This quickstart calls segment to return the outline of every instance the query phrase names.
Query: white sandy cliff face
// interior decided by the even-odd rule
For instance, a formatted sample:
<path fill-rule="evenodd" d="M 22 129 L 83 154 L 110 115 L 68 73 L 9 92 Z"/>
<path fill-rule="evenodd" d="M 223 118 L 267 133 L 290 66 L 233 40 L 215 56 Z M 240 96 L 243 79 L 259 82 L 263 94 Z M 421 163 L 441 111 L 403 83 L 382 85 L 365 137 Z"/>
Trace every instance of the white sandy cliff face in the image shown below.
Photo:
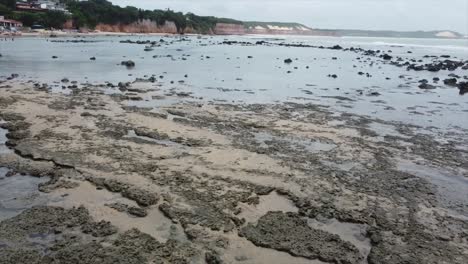
<path fill-rule="evenodd" d="M 218 23 L 214 30 L 214 34 L 225 35 L 260 34 L 285 35 L 314 35 L 319 33 L 306 27 L 301 25 L 295 26 L 281 26 L 268 24 L 263 26 L 259 25 L 247 27 L 243 25 L 237 24 Z"/>
<path fill-rule="evenodd" d="M 457 34 L 456 36 L 453 32 L 447 31 L 440 31 L 442 32 L 438 32 L 435 36 L 441 38 L 457 38 Z"/>

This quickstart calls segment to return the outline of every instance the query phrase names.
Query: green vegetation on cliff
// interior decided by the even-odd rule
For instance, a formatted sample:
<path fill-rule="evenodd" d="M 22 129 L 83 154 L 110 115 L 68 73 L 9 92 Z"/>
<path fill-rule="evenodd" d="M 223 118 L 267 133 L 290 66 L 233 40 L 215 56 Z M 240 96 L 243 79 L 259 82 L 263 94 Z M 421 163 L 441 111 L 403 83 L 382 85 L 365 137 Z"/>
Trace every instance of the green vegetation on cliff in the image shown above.
<path fill-rule="evenodd" d="M 0 0 L 0 15 L 7 17 L 5 18 L 21 21 L 24 25 L 29 27 L 35 24 L 39 24 L 51 28 L 62 28 L 63 24 L 69 19 L 69 16 L 61 12 L 57 11 L 49 11 L 41 13 L 37 12 L 31 12 L 17 11 L 15 10 L 16 4 L 16 0 Z"/>
<path fill-rule="evenodd" d="M 90 0 L 86 1 L 64 0 L 60 1 L 68 5 L 68 9 L 72 15 L 70 16 L 63 13 L 52 11 L 41 13 L 15 11 L 15 0 L 0 0 L 0 15 L 4 15 L 8 18 L 18 20 L 23 22 L 25 26 L 30 26 L 34 24 L 40 24 L 49 28 L 62 28 L 64 23 L 68 20 L 72 18 L 74 27 L 78 28 L 83 27 L 93 28 L 100 23 L 112 25 L 121 24 L 126 25 L 143 20 L 150 20 L 155 22 L 159 25 L 163 25 L 167 21 L 175 22 L 178 32 L 182 33 L 185 29 L 190 28 L 199 33 L 208 33 L 215 27 L 217 23 L 227 23 L 242 24 L 242 22 L 237 20 L 207 16 L 198 16 L 192 13 L 183 14 L 182 12 L 175 12 L 171 10 L 145 10 L 134 7 L 122 7 L 115 5 L 108 1 L 104 0 Z"/>
<path fill-rule="evenodd" d="M 119 24 L 130 24 L 142 20 L 150 20 L 155 22 L 159 25 L 163 25 L 167 21 L 175 22 L 178 32 L 182 33 L 187 28 L 191 28 L 200 33 L 206 33 L 213 29 L 217 23 L 223 22 L 239 24 L 243 22 L 230 19 L 202 16 L 198 16 L 192 13 L 183 14 L 182 12 L 175 12 L 171 10 L 148 10 L 138 9 L 134 7 L 124 7 L 117 6 L 105 0 L 74 1 L 68 0 L 66 2 L 70 11 L 72 12 L 75 26 L 80 27 L 88 27 L 93 28 L 99 23 L 112 25 Z"/>

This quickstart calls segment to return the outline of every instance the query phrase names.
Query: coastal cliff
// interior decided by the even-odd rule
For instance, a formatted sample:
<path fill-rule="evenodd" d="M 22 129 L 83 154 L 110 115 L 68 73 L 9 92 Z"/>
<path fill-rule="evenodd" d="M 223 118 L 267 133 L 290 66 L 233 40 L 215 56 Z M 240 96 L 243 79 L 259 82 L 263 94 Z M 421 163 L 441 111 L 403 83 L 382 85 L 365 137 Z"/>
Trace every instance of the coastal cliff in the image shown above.
<path fill-rule="evenodd" d="M 175 23 L 170 21 L 166 21 L 163 25 L 159 25 L 155 22 L 150 20 L 142 20 L 127 25 L 121 24 L 110 25 L 108 24 L 99 24 L 96 26 L 96 30 L 106 32 L 111 32 L 132 33 L 165 33 L 174 34 L 178 33 L 177 28 Z"/>
<path fill-rule="evenodd" d="M 214 34 L 219 35 L 239 35 L 246 34 L 246 31 L 244 25 L 240 24 L 239 24 L 218 23 L 217 23 L 213 31 L 214 31 Z"/>
<path fill-rule="evenodd" d="M 245 24 L 222 23 L 218 23 L 210 30 L 201 32 L 191 27 L 187 27 L 183 29 L 178 30 L 176 24 L 171 21 L 166 21 L 162 26 L 153 21 L 145 19 L 127 25 L 123 24 L 113 24 L 115 25 L 101 23 L 97 25 L 95 29 L 99 31 L 106 32 L 135 33 L 160 33 L 175 34 L 179 33 L 198 34 L 229 35 L 260 34 L 269 35 L 324 35 L 323 32 L 311 29 L 302 25 L 298 24 L 291 25 L 289 26 L 276 23 L 272 23 L 259 25 Z M 325 35 L 333 35 L 329 31 Z"/>
<path fill-rule="evenodd" d="M 295 23 L 264 22 L 245 22 L 241 24 L 217 23 L 214 29 L 214 33 L 218 35 L 237 35 L 250 34 L 273 35 L 324 35 L 331 36 L 336 35 L 332 32 L 326 32 L 312 29 L 301 24 Z"/>

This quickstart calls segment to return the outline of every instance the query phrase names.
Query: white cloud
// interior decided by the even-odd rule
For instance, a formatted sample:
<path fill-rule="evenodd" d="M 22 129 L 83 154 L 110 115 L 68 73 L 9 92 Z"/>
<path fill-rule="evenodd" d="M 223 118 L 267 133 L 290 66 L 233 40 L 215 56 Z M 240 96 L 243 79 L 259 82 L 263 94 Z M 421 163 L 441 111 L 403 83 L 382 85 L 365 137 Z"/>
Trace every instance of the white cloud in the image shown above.
<path fill-rule="evenodd" d="M 211 15 L 246 20 L 299 22 L 315 28 L 378 29 L 407 30 L 421 30 L 448 29 L 468 33 L 468 0 L 462 0 L 325 0 L 111 0 L 112 2 L 123 6 L 131 5 L 146 9 L 164 9 L 169 8 L 176 11 L 191 12 L 201 15 Z"/>

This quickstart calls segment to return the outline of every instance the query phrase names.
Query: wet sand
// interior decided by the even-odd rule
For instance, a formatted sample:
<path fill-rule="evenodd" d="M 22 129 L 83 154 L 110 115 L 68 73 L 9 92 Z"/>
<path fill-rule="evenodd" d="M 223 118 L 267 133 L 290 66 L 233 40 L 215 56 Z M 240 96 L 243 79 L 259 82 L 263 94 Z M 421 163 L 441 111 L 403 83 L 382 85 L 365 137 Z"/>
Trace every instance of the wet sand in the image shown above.
<path fill-rule="evenodd" d="M 83 263 L 114 263 L 436 263 L 468 263 L 468 231 L 467 150 L 452 143 L 441 142 L 435 137 L 420 133 L 420 129 L 412 125 L 351 114 L 337 113 L 326 107 L 309 103 L 231 104 L 212 101 L 163 104 L 155 111 L 151 108 L 128 107 L 127 98 L 107 94 L 101 87 L 89 85 L 68 94 L 54 93 L 30 83 L 12 80 L 4 82 L 0 97 L 0 116 L 7 141 L 0 148 L 0 166 L 9 176 L 0 178 L 0 188 L 23 189 L 32 196 L 11 205 L 1 195 L 0 263 L 59 263 L 73 258 Z M 143 94 L 149 83 L 137 82 L 130 84 L 133 94 Z M 160 91 L 161 99 L 178 101 L 179 96 Z M 19 208 L 6 217 L 3 209 Z"/>

